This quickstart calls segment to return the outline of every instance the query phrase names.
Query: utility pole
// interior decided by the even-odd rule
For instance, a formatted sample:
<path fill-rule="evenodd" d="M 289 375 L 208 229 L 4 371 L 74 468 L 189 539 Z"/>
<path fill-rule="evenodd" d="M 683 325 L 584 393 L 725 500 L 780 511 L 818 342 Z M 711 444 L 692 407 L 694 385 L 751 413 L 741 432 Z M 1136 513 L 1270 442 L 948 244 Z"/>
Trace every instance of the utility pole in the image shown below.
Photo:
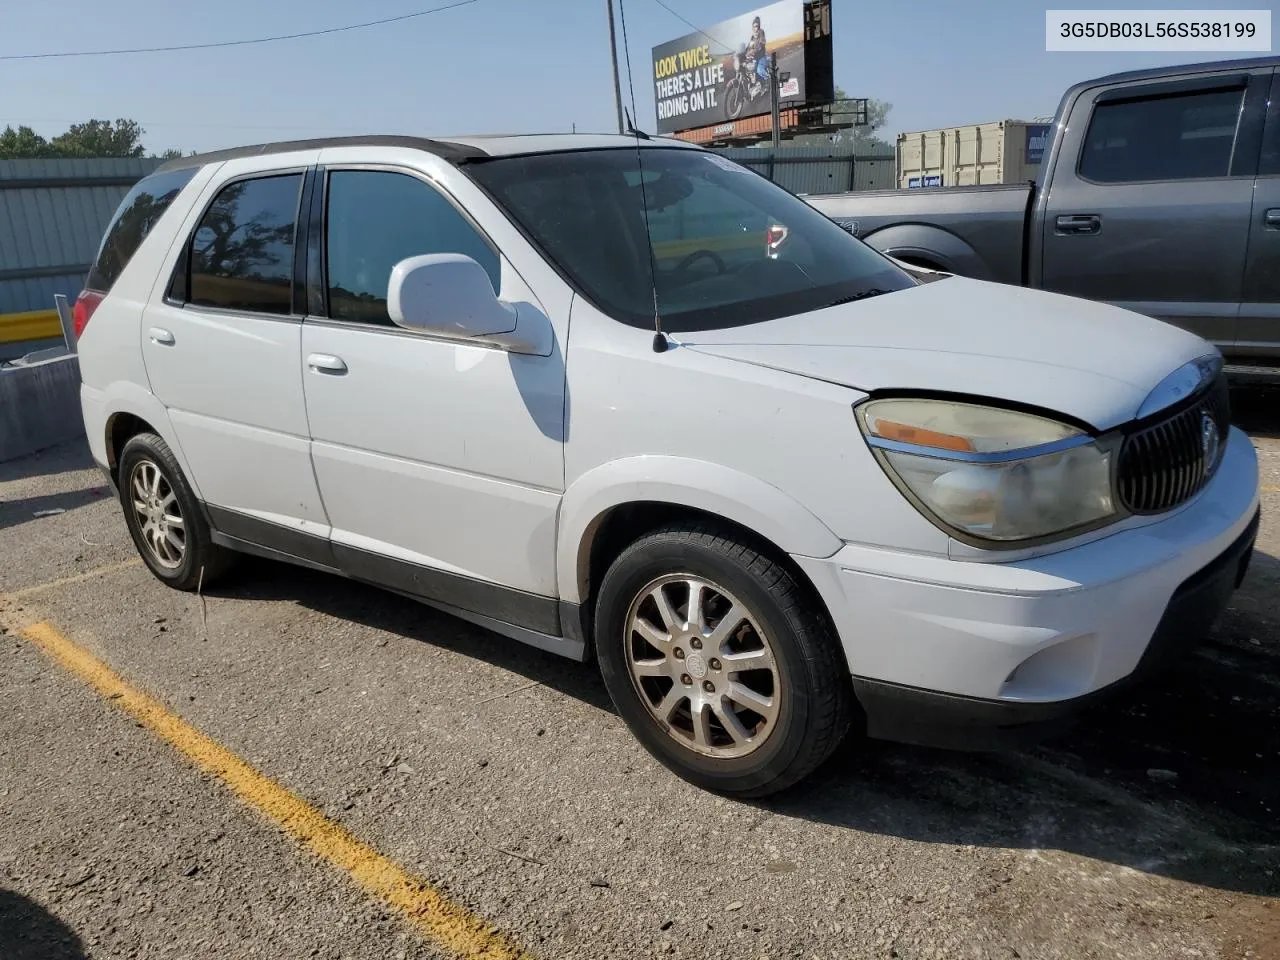
<path fill-rule="evenodd" d="M 612 68 L 612 74 L 614 90 L 618 133 L 621 134 L 625 133 L 623 117 L 623 110 L 619 74 L 613 4 L 613 0 L 606 0 L 608 11 L 608 19 Z"/>
<path fill-rule="evenodd" d="M 777 55 L 774 51 L 770 56 L 769 75 L 770 87 L 772 145 L 775 150 L 781 146 L 780 108 L 779 85 L 777 63 Z"/>

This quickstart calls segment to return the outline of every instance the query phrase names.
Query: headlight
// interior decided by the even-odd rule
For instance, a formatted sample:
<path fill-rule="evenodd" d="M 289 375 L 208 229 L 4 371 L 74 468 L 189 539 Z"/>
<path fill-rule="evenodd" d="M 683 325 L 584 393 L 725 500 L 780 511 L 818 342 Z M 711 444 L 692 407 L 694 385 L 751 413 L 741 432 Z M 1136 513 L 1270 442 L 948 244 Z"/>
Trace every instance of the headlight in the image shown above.
<path fill-rule="evenodd" d="M 1099 525 L 1115 514 L 1111 479 L 1112 451 L 1075 427 L 1037 416 L 973 404 L 927 399 L 887 399 L 872 401 L 856 408 L 859 424 L 883 467 L 924 513 L 960 539 L 1010 546 Z"/>

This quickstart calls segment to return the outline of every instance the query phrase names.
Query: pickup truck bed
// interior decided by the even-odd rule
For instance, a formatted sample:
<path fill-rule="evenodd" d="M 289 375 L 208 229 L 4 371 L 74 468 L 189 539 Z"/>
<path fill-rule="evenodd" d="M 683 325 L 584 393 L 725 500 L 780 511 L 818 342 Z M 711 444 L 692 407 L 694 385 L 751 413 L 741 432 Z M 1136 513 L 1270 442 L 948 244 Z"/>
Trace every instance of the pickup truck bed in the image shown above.
<path fill-rule="evenodd" d="M 1026 229 L 1036 194 L 1032 183 L 906 190 L 884 190 L 804 197 L 807 202 L 860 237 L 876 232 L 876 247 L 906 261 L 929 267 L 940 267 L 979 279 L 1015 284 L 1026 284 Z M 948 244 L 947 234 L 956 241 Z"/>

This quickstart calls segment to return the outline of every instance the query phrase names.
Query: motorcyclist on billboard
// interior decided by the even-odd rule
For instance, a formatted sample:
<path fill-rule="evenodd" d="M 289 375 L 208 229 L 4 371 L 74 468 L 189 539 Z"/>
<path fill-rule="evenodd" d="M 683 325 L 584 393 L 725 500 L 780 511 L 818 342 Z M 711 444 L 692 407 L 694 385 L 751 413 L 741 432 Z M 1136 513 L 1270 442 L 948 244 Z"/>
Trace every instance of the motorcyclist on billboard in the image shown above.
<path fill-rule="evenodd" d="M 766 46 L 766 39 L 759 16 L 755 16 L 752 21 L 751 32 L 746 51 L 746 57 L 754 62 L 756 77 L 761 86 L 767 85 L 769 72 L 769 67 Z"/>

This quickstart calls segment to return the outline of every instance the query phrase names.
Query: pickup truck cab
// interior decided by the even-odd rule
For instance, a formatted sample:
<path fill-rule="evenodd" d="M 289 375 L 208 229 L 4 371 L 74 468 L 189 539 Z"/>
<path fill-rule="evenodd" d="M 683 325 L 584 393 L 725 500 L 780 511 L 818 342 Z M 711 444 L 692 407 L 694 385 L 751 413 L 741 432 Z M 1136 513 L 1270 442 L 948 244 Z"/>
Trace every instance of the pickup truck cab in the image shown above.
<path fill-rule="evenodd" d="M 1181 640 L 1200 637 L 1245 572 L 1259 519 L 1255 449 L 1231 423 L 1219 352 L 1192 333 L 1109 306 L 1037 291 L 904 269 L 771 182 L 710 152 L 668 140 L 586 135 L 438 139 L 379 137 L 272 144 L 171 161 L 134 187 L 113 219 L 75 311 L 85 424 L 93 456 L 116 484 L 127 530 L 157 579 L 183 591 L 213 583 L 239 551 L 259 554 L 388 588 L 553 653 L 598 662 L 619 713 L 654 756 L 692 782 L 730 794 L 759 795 L 786 788 L 824 761 L 851 728 L 891 739 L 970 745 L 1006 728 L 1035 728 L 1139 673 Z"/>
<path fill-rule="evenodd" d="M 880 191 L 808 197 L 809 202 L 878 249 L 910 263 L 980 279 L 1027 286 L 1107 302 L 1182 326 L 1215 343 L 1225 355 L 1231 376 L 1280 382 L 1280 88 L 1279 57 L 1269 57 L 1129 72 L 1073 85 L 1061 99 L 1037 182 L 1021 184 Z"/>

